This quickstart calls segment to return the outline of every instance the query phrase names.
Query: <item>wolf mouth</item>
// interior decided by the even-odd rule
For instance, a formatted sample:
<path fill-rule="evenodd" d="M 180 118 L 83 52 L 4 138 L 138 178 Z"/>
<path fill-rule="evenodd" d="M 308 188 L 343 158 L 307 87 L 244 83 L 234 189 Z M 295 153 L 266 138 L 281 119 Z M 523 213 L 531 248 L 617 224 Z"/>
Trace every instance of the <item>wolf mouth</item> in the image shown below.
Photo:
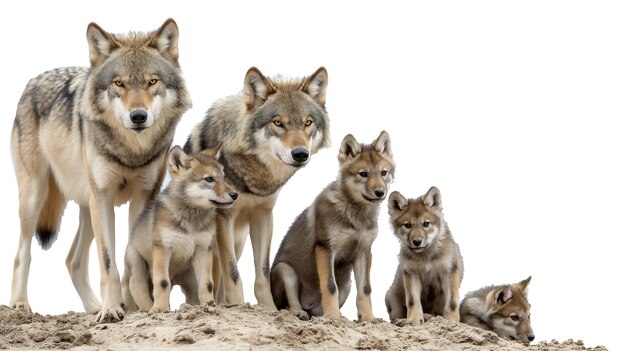
<path fill-rule="evenodd" d="M 382 202 L 385 199 L 383 198 L 370 198 L 364 195 L 362 196 L 368 201 L 374 203 Z"/>
<path fill-rule="evenodd" d="M 135 127 L 131 128 L 131 130 L 137 133 L 141 133 L 144 130 L 148 128 L 146 127 Z"/>
<path fill-rule="evenodd" d="M 211 200 L 210 201 L 211 203 L 218 207 L 227 207 L 231 206 L 234 202 L 235 201 L 227 202 L 222 202 Z"/>

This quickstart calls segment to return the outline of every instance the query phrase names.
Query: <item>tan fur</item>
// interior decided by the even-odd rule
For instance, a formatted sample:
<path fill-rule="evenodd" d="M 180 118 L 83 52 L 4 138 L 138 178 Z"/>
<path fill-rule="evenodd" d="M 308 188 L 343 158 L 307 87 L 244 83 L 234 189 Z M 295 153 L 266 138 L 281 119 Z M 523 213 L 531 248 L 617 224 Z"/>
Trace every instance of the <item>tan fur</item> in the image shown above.
<path fill-rule="evenodd" d="M 340 165 L 339 175 L 336 181 L 330 184 L 318 195 L 313 204 L 303 211 L 294 222 L 282 241 L 273 263 L 271 274 L 271 283 L 273 299 L 278 308 L 287 308 L 301 319 L 322 315 L 338 316 L 351 288 L 350 274 L 354 271 L 357 293 L 356 301 L 359 320 L 371 321 L 375 319 L 372 311 L 370 273 L 372 260 L 371 247 L 378 230 L 377 222 L 380 204 L 386 198 L 388 185 L 393 179 L 395 168 L 388 135 L 384 130 L 372 144 L 359 144 L 351 134 L 343 139 L 338 157 Z"/>
<path fill-rule="evenodd" d="M 185 147 L 185 152 L 197 152 L 218 143 L 222 144 L 222 155 L 219 161 L 224 164 L 227 181 L 240 193 L 240 198 L 231 209 L 217 211 L 217 241 L 221 276 L 214 276 L 216 282 L 223 282 L 223 299 L 218 293 L 218 301 L 230 304 L 244 303 L 243 288 L 237 265 L 249 232 L 254 255 L 255 277 L 254 289 L 257 301 L 261 304 L 273 307 L 269 278 L 269 256 L 273 230 L 273 208 L 280 190 L 296 171 L 308 163 L 312 155 L 320 149 L 330 145 L 329 121 L 325 108 L 325 93 L 328 79 L 326 71 L 322 66 L 310 76 L 301 79 L 267 78 L 257 68 L 251 67 L 246 74 L 242 93 L 219 100 L 212 105 L 203 121 L 194 128 Z"/>
<path fill-rule="evenodd" d="M 390 219 L 393 230 L 401 245 L 398 268 L 394 279 L 385 297 L 385 301 L 390 320 L 405 318 L 410 322 L 423 323 L 425 313 L 440 315 L 449 320 L 459 321 L 459 289 L 464 270 L 463 261 L 459 248 L 453 238 L 443 217 L 440 191 L 432 186 L 426 194 L 416 199 L 407 199 L 396 191 L 391 194 L 388 201 Z"/>
<path fill-rule="evenodd" d="M 164 174 L 165 159 L 174 135 L 176 125 L 182 115 L 191 105 L 178 64 L 178 27 L 170 18 L 155 32 L 120 35 L 108 33 L 93 22 L 87 27 L 87 36 L 91 68 L 73 67 L 53 69 L 34 78 L 27 85 L 18 106 L 11 137 L 11 144 L 20 197 L 20 214 L 21 232 L 14 267 L 11 307 L 28 311 L 27 284 L 29 270 L 31 239 L 35 231 L 43 247 L 47 248 L 56 234 L 66 201 L 73 200 L 80 206 L 79 227 L 65 263 L 87 312 L 99 312 L 95 319 L 100 322 L 118 321 L 124 317 L 120 281 L 115 259 L 114 206 L 129 202 L 129 225 L 134 223 L 145 204 L 158 193 Z M 89 247 L 95 237 L 100 266 L 101 304 L 89 285 L 88 270 Z"/>
<path fill-rule="evenodd" d="M 217 148 L 208 149 L 198 154 L 187 156 L 180 147 L 176 146 L 170 151 L 168 159 L 169 170 L 172 178 L 167 188 L 152 202 L 148 205 L 135 225 L 125 253 L 125 280 L 124 300 L 129 310 L 139 309 L 152 312 L 170 311 L 169 296 L 172 285 L 180 284 L 187 297 L 187 303 L 214 303 L 213 260 L 213 241 L 216 229 L 216 209 L 231 207 L 238 195 L 224 180 L 223 168 L 216 160 Z"/>
<path fill-rule="evenodd" d="M 516 284 L 484 287 L 478 290 L 467 293 L 461 304 L 460 311 L 461 322 L 487 330 L 493 331 L 502 337 L 514 339 L 529 342 L 533 341 L 535 337 L 531 326 L 530 317 L 530 305 L 528 302 L 528 287 L 531 277 L 528 278 Z"/>

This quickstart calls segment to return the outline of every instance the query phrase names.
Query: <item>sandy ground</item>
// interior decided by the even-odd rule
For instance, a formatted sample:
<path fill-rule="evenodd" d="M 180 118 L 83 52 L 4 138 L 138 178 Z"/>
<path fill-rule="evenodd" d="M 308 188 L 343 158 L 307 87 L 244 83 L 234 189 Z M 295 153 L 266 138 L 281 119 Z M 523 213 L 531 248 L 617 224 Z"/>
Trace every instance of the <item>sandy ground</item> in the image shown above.
<path fill-rule="evenodd" d="M 122 322 L 113 324 L 96 324 L 92 314 L 72 312 L 56 316 L 20 313 L 0 305 L 0 349 L 23 349 L 40 350 L 47 349 L 100 350 L 164 350 L 168 349 L 201 350 L 356 350 L 607 350 L 601 346 L 587 349 L 582 341 L 542 341 L 528 345 L 500 338 L 496 334 L 436 317 L 430 318 L 421 326 L 385 322 L 373 323 L 356 323 L 343 318 L 314 318 L 310 321 L 301 321 L 286 311 L 271 311 L 260 306 L 209 307 L 183 305 L 175 312 L 159 314 L 136 313 L 128 315 Z"/>

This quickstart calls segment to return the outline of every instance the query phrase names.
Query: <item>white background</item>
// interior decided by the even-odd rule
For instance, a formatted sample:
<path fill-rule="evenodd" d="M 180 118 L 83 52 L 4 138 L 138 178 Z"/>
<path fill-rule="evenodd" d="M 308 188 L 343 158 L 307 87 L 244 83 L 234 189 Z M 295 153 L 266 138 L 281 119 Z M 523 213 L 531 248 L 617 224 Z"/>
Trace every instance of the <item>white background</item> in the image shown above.
<path fill-rule="evenodd" d="M 290 223 L 337 174 L 336 155 L 341 139 L 350 132 L 360 141 L 371 142 L 383 128 L 389 132 L 397 166 L 396 179 L 391 188 L 411 198 L 421 195 L 433 184 L 441 190 L 446 218 L 465 259 L 465 276 L 461 285 L 461 295 L 485 285 L 517 282 L 532 274 L 530 287 L 533 327 L 538 340 L 583 339 L 589 347 L 602 344 L 614 350 L 626 348 L 617 331 L 626 313 L 623 300 L 624 254 L 626 178 L 625 162 L 626 26 L 624 5 L 607 1 L 482 1 L 394 2 L 283 1 L 202 3 L 179 1 L 34 2 L 22 1 L 0 4 L 2 82 L 0 86 L 0 134 L 4 143 L 0 152 L 3 240 L 0 246 L 0 303 L 9 304 L 13 261 L 19 235 L 18 198 L 9 149 L 10 131 L 20 94 L 30 78 L 52 67 L 88 65 L 87 26 L 92 20 L 113 33 L 156 30 L 169 16 L 177 21 L 180 31 L 180 61 L 194 105 L 178 126 L 175 142 L 181 144 L 215 99 L 241 91 L 245 70 L 254 65 L 267 75 L 305 76 L 323 65 L 328 71 L 327 109 L 331 120 L 332 146 L 315 155 L 308 166 L 297 173 L 283 189 L 276 206 L 272 258 Z M 45 315 L 83 309 L 63 264 L 77 226 L 77 205 L 68 204 L 58 240 L 48 252 L 33 244 L 29 296 L 32 309 Z M 398 245 L 390 230 L 385 202 L 381 210 L 379 235 L 373 246 L 373 305 L 376 316 L 387 318 L 383 300 L 396 268 Z M 254 303 L 251 251 L 248 246 L 239 265 L 243 277 L 246 300 Z M 127 239 L 126 205 L 117 210 L 117 263 L 120 268 Z M 350 319 L 357 319 L 353 292 L 341 311 Z M 93 287 L 98 288 L 98 269 L 94 245 L 90 272 Z M 175 293 L 173 307 L 182 299 Z"/>

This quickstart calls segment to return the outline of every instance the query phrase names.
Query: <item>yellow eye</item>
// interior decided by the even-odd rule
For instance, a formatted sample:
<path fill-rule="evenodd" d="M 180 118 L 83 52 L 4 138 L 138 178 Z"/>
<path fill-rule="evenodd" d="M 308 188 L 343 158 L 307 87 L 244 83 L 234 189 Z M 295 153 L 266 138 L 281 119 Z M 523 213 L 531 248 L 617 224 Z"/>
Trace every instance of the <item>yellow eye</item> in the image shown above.
<path fill-rule="evenodd" d="M 155 84 L 159 81 L 157 80 L 159 79 L 154 78 L 150 79 L 149 83 L 151 84 L 149 85 L 153 85 Z"/>
<path fill-rule="evenodd" d="M 283 126 L 282 120 L 281 122 L 279 119 L 275 119 L 274 121 L 273 119 L 273 122 L 276 126 L 281 127 Z"/>
<path fill-rule="evenodd" d="M 312 120 L 306 120 L 305 122 L 305 126 L 310 126 L 312 124 Z"/>
<path fill-rule="evenodd" d="M 114 79 L 114 84 L 117 86 L 122 86 L 123 84 L 123 83 L 120 79 L 116 79 L 115 81 Z"/>

